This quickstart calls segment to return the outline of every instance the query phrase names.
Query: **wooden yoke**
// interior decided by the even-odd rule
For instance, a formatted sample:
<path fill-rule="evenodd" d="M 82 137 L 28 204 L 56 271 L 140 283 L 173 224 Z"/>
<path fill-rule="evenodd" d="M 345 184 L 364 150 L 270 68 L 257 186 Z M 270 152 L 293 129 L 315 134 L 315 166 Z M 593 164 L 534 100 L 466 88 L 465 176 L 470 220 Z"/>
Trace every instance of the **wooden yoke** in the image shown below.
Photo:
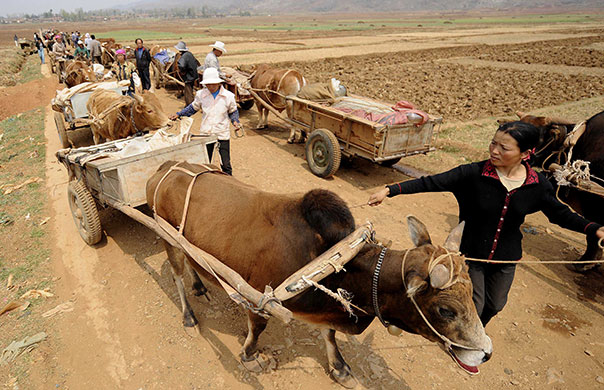
<path fill-rule="evenodd" d="M 368 222 L 358 228 L 352 233 L 289 277 L 274 290 L 274 296 L 281 301 L 289 299 L 303 292 L 312 286 L 303 279 L 311 280 L 317 283 L 334 272 L 345 271 L 344 266 L 358 254 L 366 242 L 373 239 L 374 230 L 371 223 Z"/>

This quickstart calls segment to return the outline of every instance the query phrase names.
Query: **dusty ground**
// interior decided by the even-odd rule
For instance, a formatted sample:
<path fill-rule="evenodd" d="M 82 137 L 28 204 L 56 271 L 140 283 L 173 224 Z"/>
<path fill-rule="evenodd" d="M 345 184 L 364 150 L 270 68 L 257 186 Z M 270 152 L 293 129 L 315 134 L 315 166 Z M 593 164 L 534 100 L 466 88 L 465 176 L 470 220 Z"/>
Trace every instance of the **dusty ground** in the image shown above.
<path fill-rule="evenodd" d="M 325 349 L 315 330 L 299 322 L 287 327 L 273 319 L 260 340 L 263 350 L 277 359 L 278 370 L 260 375 L 249 374 L 239 365 L 237 356 L 247 328 L 243 314 L 216 287 L 211 287 L 212 302 L 191 297 L 190 301 L 202 322 L 202 336 L 192 339 L 182 330 L 180 306 L 164 251 L 153 233 L 114 210 L 101 212 L 106 236 L 94 249 L 85 245 L 78 236 L 66 201 L 66 173 L 53 157 L 59 146 L 49 107 L 46 122 L 47 149 L 46 171 L 55 243 L 52 255 L 57 286 L 57 302 L 75 298 L 75 310 L 47 321 L 50 339 L 36 350 L 36 366 L 23 388 L 213 389 L 218 388 L 273 389 L 340 388 L 327 377 Z M 339 335 L 338 341 L 362 388 L 375 389 L 482 389 L 486 387 L 530 389 L 601 388 L 604 375 L 604 344 L 602 340 L 604 306 L 603 271 L 578 276 L 559 265 L 520 265 L 507 307 L 488 327 L 496 352 L 477 377 L 467 377 L 436 345 L 411 334 L 394 339 L 377 322 L 359 337 Z M 550 64 L 569 66 L 567 76 L 535 69 L 499 69 L 483 62 L 465 63 L 458 61 L 499 61 L 498 52 L 525 50 L 531 34 L 525 26 L 522 31 L 498 29 L 480 34 L 417 34 L 413 39 L 423 40 L 423 47 L 441 47 L 422 52 L 394 45 L 388 54 L 316 61 L 315 49 L 301 48 L 261 55 L 266 61 L 279 62 L 305 57 L 309 61 L 292 63 L 310 79 L 340 78 L 355 92 L 390 101 L 405 99 L 415 102 L 423 109 L 443 115 L 451 124 L 447 134 L 474 153 L 481 151 L 474 145 L 473 126 L 494 129 L 492 116 L 501 115 L 514 108 L 542 109 L 576 118 L 600 111 L 603 104 L 601 78 L 583 70 L 600 68 L 564 60 Z M 319 187 L 335 191 L 351 205 L 363 203 L 373 191 L 387 183 L 408 179 L 400 173 L 359 159 L 340 169 L 332 180 L 323 180 L 311 175 L 305 162 L 303 146 L 286 144 L 286 131 L 273 122 L 270 130 L 259 132 L 249 130 L 246 138 L 232 140 L 233 172 L 238 179 L 270 192 L 300 192 Z M 394 198 L 378 208 L 354 208 L 353 213 L 358 223 L 370 219 L 380 234 L 393 240 L 395 249 L 410 247 L 403 217 L 412 212 L 426 223 L 435 242 L 442 242 L 456 221 L 456 204 L 450 194 L 425 194 Z M 584 246 L 583 236 L 551 226 L 542 214 L 528 217 L 526 227 L 534 227 L 537 234 L 525 234 L 524 250 L 526 260 L 573 260 Z M 602 25 L 591 30 L 565 28 L 563 32 L 539 29 L 538 47 L 565 52 L 556 48 L 601 44 Z M 463 150 L 451 157 L 446 148 L 431 155 L 409 159 L 403 162 L 434 172 L 450 167 L 454 159 L 465 158 Z M 163 89 L 159 93 L 167 112 L 175 112 L 183 104 Z M 243 112 L 242 121 L 250 129 L 256 122 L 255 111 Z M 342 40 L 338 33 L 337 45 L 357 45 L 355 35 Z M 466 43 L 470 35 L 487 44 Z M 525 64 L 522 56 L 504 61 Z M 327 36 L 316 45 L 333 45 Z M 530 63 L 540 63 L 535 53 Z M 453 133 L 462 127 L 467 133 Z M 554 234 L 544 233 L 547 226 Z"/>

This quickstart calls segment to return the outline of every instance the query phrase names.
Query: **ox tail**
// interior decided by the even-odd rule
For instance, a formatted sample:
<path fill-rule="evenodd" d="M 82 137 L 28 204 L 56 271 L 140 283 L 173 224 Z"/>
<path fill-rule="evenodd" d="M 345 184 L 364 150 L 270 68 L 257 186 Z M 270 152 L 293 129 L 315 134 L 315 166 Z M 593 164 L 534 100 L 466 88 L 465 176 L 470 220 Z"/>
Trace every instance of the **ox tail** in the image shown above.
<path fill-rule="evenodd" d="M 341 240 L 354 231 L 355 227 L 355 221 L 346 203 L 337 195 L 330 191 L 319 189 L 308 191 L 304 196 L 301 203 L 301 211 L 305 220 L 322 238 L 327 245 L 331 246 Z"/>

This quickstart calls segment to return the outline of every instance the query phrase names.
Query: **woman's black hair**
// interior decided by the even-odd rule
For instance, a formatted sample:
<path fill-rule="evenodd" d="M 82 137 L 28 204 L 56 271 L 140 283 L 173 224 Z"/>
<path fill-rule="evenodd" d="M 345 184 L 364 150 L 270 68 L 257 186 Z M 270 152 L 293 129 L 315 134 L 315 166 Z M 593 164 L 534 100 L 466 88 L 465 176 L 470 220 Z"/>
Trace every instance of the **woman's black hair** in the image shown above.
<path fill-rule="evenodd" d="M 142 43 L 144 43 L 143 39 L 141 38 L 136 38 L 135 41 L 135 45 L 139 39 L 141 42 Z"/>
<path fill-rule="evenodd" d="M 539 129 L 531 124 L 520 121 L 513 121 L 515 122 L 510 122 L 500 125 L 497 131 L 502 132 L 509 135 L 516 140 L 521 152 L 527 151 L 537 147 L 540 141 L 540 133 Z"/>

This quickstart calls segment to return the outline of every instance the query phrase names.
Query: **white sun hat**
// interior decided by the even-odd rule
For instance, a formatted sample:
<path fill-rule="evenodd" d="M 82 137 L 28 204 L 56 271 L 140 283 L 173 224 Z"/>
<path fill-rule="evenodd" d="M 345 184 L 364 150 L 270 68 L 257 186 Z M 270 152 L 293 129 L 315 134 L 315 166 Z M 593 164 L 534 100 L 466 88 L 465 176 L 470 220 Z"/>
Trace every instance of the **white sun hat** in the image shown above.
<path fill-rule="evenodd" d="M 223 53 L 226 53 L 227 51 L 224 43 L 220 41 L 216 41 L 214 44 L 208 45 L 211 47 L 215 49 L 219 50 Z"/>
<path fill-rule="evenodd" d="M 219 76 L 218 70 L 215 68 L 208 68 L 204 70 L 203 75 L 203 79 L 202 83 L 203 85 L 210 84 L 219 84 L 223 82 L 223 81 Z"/>

